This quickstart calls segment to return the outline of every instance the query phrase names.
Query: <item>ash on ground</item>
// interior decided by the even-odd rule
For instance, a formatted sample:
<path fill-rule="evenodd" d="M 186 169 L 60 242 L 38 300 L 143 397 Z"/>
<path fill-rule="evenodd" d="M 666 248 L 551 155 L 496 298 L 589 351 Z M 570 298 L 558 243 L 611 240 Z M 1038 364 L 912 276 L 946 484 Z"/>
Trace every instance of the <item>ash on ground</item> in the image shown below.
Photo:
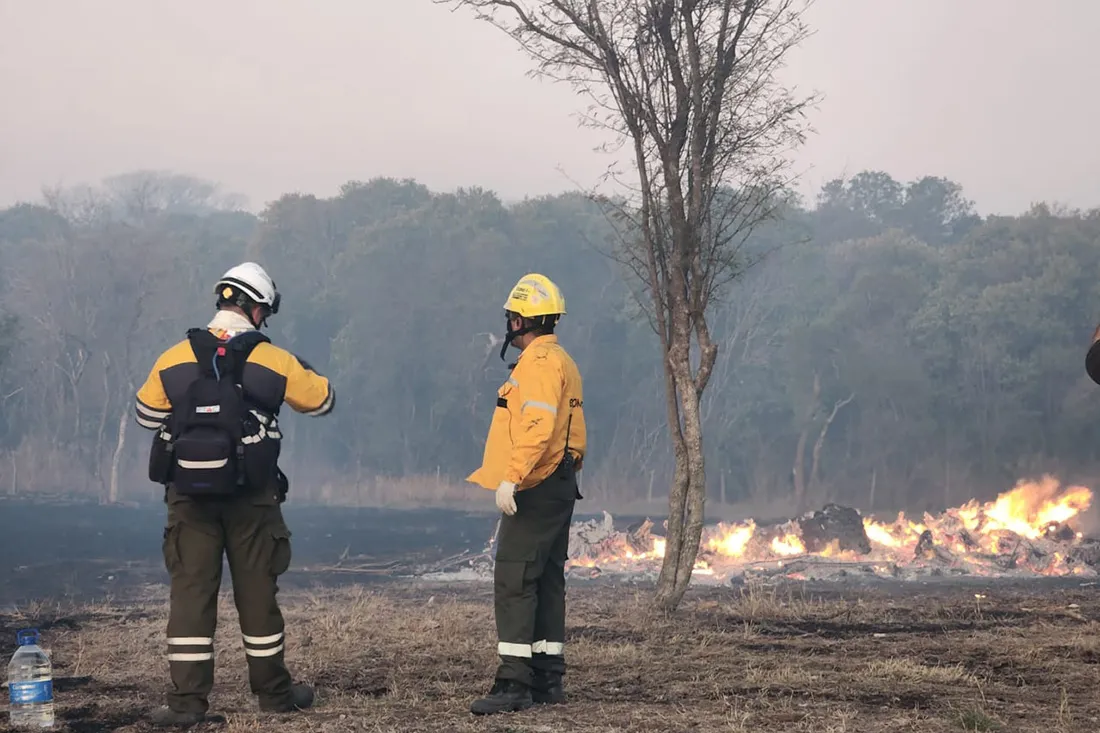
<path fill-rule="evenodd" d="M 862 515 L 855 509 L 834 504 L 783 523 L 758 526 L 754 520 L 705 527 L 692 579 L 699 584 L 727 583 L 768 577 L 802 580 L 880 579 L 909 580 L 957 576 L 982 577 L 1096 577 L 1100 568 L 1100 541 L 1086 539 L 1073 529 L 1071 520 L 1088 506 L 1092 494 L 1087 489 L 1023 483 L 987 505 L 974 502 L 914 521 L 901 514 L 888 524 Z M 615 528 L 612 516 L 604 511 L 602 517 L 572 524 L 567 572 L 570 577 L 650 581 L 658 578 L 665 551 L 667 524 L 644 520 L 622 531 Z M 482 553 L 421 575 L 439 580 L 485 580 L 493 578 L 492 542 Z"/>

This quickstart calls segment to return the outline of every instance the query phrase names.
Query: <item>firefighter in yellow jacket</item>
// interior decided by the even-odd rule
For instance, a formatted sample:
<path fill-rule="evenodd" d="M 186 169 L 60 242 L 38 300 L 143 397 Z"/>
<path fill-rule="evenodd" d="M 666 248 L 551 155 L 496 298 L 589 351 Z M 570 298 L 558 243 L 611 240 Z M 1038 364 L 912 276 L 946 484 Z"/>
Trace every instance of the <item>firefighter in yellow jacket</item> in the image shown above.
<path fill-rule="evenodd" d="M 558 342 L 553 330 L 566 309 L 561 290 L 545 276 L 529 273 L 516 284 L 504 305 L 508 329 L 501 356 L 512 346 L 521 352 L 509 376 L 499 390 L 481 466 L 467 479 L 496 493 L 496 504 L 502 512 L 495 555 L 495 613 L 500 661 L 490 694 L 472 703 L 471 713 L 486 714 L 523 710 L 535 703 L 564 703 L 565 564 L 567 557 L 570 525 L 576 500 L 581 498 L 577 478 L 587 448 L 581 376 L 573 360 Z"/>
<path fill-rule="evenodd" d="M 159 357 L 136 396 L 136 422 L 154 432 L 149 465 L 150 479 L 166 486 L 167 517 L 162 548 L 171 583 L 167 654 L 172 685 L 165 707 L 152 714 L 154 726 L 189 726 L 204 721 L 214 677 L 214 637 L 224 554 L 229 564 L 251 688 L 264 712 L 291 712 L 312 706 L 313 690 L 293 683 L 284 661 L 284 622 L 277 601 L 277 577 L 287 570 L 291 557 L 290 534 L 280 508 L 288 490 L 286 478 L 277 467 L 281 438 L 277 415 L 283 403 L 300 413 L 318 417 L 331 413 L 335 395 L 331 382 L 293 354 L 275 345 L 258 329 L 278 310 L 281 298 L 273 281 L 260 265 L 248 261 L 230 269 L 214 284 L 217 312 L 206 328 L 195 328 Z"/>

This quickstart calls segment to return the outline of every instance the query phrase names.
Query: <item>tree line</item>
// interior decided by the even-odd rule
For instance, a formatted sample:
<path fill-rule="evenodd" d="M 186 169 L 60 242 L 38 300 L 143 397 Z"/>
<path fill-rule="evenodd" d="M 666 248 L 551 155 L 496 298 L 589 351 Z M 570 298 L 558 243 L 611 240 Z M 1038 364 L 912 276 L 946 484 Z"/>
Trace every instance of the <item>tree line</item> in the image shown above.
<path fill-rule="evenodd" d="M 664 500 L 672 471 L 657 338 L 623 279 L 606 210 L 579 192 L 509 203 L 478 187 L 443 193 L 409 180 L 351 181 L 330 198 L 288 193 L 253 216 L 214 184 L 182 175 L 143 171 L 115 177 L 96 186 L 46 191 L 41 201 L 0 209 L 0 493 L 87 493 L 109 500 L 141 500 L 159 495 L 144 477 L 148 435 L 132 424 L 132 397 L 160 351 L 211 317 L 215 277 L 244 258 L 268 267 L 283 294 L 283 310 L 270 321 L 272 335 L 336 381 L 339 405 L 327 420 L 287 419 L 284 461 L 295 500 L 346 503 L 483 500 L 460 481 L 477 463 L 505 365 L 498 357 L 506 290 L 526 271 L 541 271 L 563 287 L 569 310 L 558 332 L 585 376 L 590 445 L 584 479 L 585 494 L 616 507 Z M 1018 216 L 979 216 L 958 184 L 934 175 L 903 183 L 884 172 L 868 171 L 826 184 L 812 203 L 787 195 L 782 217 L 755 230 L 744 247 L 754 260 L 714 308 L 710 331 L 718 353 L 702 404 L 709 502 L 789 510 L 835 500 L 872 510 L 937 508 L 1002 491 L 1021 477 L 1053 470 L 1065 479 L 1088 480 L 1097 461 L 1099 396 L 1084 372 L 1083 357 L 1097 320 L 1100 210 L 1078 212 L 1040 203 Z"/>

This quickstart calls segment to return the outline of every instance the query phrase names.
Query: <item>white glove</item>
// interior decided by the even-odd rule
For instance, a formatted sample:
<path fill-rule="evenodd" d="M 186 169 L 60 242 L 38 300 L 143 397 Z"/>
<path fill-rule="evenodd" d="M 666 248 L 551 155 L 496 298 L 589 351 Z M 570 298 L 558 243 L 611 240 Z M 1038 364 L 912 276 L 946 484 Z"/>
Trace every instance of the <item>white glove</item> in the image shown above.
<path fill-rule="evenodd" d="M 502 481 L 496 491 L 496 505 L 503 513 L 510 516 L 516 514 L 517 508 L 514 497 L 515 491 L 515 484 L 508 481 Z"/>

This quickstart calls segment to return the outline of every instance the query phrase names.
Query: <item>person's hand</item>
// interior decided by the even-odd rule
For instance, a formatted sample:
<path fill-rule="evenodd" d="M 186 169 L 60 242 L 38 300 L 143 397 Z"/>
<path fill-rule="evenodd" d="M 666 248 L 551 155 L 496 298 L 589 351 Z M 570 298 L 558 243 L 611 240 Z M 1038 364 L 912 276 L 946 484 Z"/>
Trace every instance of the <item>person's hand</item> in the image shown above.
<path fill-rule="evenodd" d="M 505 514 L 511 516 L 516 513 L 517 509 L 514 497 L 515 491 L 515 484 L 508 481 L 502 481 L 496 491 L 496 506 Z"/>

